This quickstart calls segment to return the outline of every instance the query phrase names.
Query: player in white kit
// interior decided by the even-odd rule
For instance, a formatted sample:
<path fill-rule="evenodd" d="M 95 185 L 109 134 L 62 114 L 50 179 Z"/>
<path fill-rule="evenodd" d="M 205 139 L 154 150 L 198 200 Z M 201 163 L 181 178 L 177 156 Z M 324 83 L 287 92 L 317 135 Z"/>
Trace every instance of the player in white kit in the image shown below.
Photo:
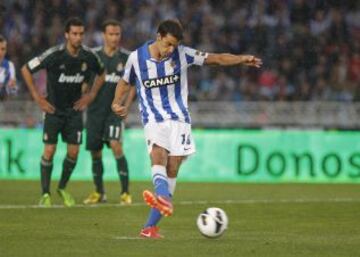
<path fill-rule="evenodd" d="M 151 206 L 150 214 L 147 222 L 141 231 L 140 236 L 147 238 L 161 238 L 157 225 L 162 216 L 170 216 L 173 212 L 173 207 L 171 199 L 175 191 L 176 179 L 180 166 L 184 159 L 195 152 L 195 145 L 191 133 L 191 121 L 187 103 L 188 91 L 187 69 L 193 65 L 220 65 L 224 66 L 242 64 L 258 68 L 263 64 L 261 60 L 251 55 L 236 55 L 224 53 L 218 54 L 202 52 L 180 44 L 183 37 L 183 30 L 181 24 L 175 20 L 165 20 L 159 24 L 156 41 L 149 41 L 131 53 L 126 64 L 124 74 L 117 86 L 112 108 L 115 113 L 121 116 L 125 116 L 129 110 L 123 105 L 124 98 L 132 85 L 136 85 L 140 111 L 144 127 L 146 143 L 151 160 L 152 178 L 155 190 L 155 194 L 148 190 L 143 191 L 143 196 L 146 203 Z"/>

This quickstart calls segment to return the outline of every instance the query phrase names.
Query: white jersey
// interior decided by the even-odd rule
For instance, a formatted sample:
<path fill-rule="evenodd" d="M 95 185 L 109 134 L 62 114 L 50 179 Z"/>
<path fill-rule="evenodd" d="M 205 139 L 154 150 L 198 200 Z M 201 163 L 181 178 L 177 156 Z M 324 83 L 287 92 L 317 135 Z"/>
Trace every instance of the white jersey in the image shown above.
<path fill-rule="evenodd" d="M 208 54 L 182 45 L 179 45 L 169 57 L 160 61 L 151 58 L 149 51 L 149 45 L 154 41 L 149 41 L 139 48 L 130 54 L 126 64 L 123 79 L 128 83 L 136 85 L 137 93 L 139 101 L 139 107 L 142 119 L 144 125 L 150 121 L 159 123 L 168 120 L 174 120 L 182 122 L 191 123 L 188 107 L 188 89 L 187 68 L 194 64 L 202 66 Z"/>

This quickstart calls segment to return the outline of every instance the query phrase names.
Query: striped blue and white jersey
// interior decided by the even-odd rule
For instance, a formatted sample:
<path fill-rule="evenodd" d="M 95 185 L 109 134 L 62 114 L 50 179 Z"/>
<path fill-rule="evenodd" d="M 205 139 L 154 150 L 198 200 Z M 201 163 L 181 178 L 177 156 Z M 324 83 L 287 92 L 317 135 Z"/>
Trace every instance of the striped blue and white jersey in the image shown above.
<path fill-rule="evenodd" d="M 11 88 L 9 86 L 9 82 L 12 80 L 16 80 L 15 68 L 13 62 L 5 58 L 3 58 L 3 59 L 0 63 L 0 98 L 1 98 L 6 95 L 11 94 L 15 94 L 17 91 L 17 87 L 15 86 Z"/>
<path fill-rule="evenodd" d="M 0 84 L 6 86 L 8 82 L 12 79 L 14 80 L 15 78 L 15 71 L 14 64 L 9 60 L 5 58 L 1 61 L 0 62 Z"/>
<path fill-rule="evenodd" d="M 136 86 L 139 103 L 139 107 L 142 119 L 144 125 L 150 121 L 157 122 L 162 122 L 165 120 L 176 120 L 182 122 L 191 123 L 188 107 L 188 88 L 187 69 L 192 65 L 203 65 L 208 54 L 182 45 L 179 45 L 169 57 L 160 61 L 151 58 L 149 51 L 149 45 L 154 41 L 150 41 L 131 53 L 126 64 L 123 78 L 126 82 Z"/>

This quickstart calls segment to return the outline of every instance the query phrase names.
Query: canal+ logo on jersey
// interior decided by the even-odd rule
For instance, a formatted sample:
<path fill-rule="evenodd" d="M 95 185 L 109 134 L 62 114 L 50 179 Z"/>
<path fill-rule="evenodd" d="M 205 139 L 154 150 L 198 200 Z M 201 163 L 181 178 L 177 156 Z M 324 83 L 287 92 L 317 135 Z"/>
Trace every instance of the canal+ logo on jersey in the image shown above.
<path fill-rule="evenodd" d="M 145 80 L 144 79 L 143 83 L 146 88 L 151 88 L 165 86 L 171 85 L 176 83 L 180 80 L 180 76 L 177 74 L 173 74 L 171 75 L 165 76 L 160 78 L 156 78 Z"/>

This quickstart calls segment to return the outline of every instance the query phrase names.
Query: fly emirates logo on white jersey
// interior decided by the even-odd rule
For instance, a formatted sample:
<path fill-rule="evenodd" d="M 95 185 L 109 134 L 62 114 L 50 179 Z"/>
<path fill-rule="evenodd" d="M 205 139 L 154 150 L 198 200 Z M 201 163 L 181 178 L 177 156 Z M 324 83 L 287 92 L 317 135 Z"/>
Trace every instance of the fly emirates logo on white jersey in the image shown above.
<path fill-rule="evenodd" d="M 165 86 L 169 85 L 174 84 L 180 80 L 180 76 L 176 74 L 172 74 L 174 75 L 169 75 L 164 77 L 158 78 L 150 79 L 143 81 L 144 86 L 147 88 L 152 88 L 156 87 Z"/>
<path fill-rule="evenodd" d="M 59 78 L 58 81 L 60 83 L 82 83 L 84 79 L 84 76 L 79 74 L 78 72 L 76 75 L 66 75 L 63 73 L 61 73 Z"/>

